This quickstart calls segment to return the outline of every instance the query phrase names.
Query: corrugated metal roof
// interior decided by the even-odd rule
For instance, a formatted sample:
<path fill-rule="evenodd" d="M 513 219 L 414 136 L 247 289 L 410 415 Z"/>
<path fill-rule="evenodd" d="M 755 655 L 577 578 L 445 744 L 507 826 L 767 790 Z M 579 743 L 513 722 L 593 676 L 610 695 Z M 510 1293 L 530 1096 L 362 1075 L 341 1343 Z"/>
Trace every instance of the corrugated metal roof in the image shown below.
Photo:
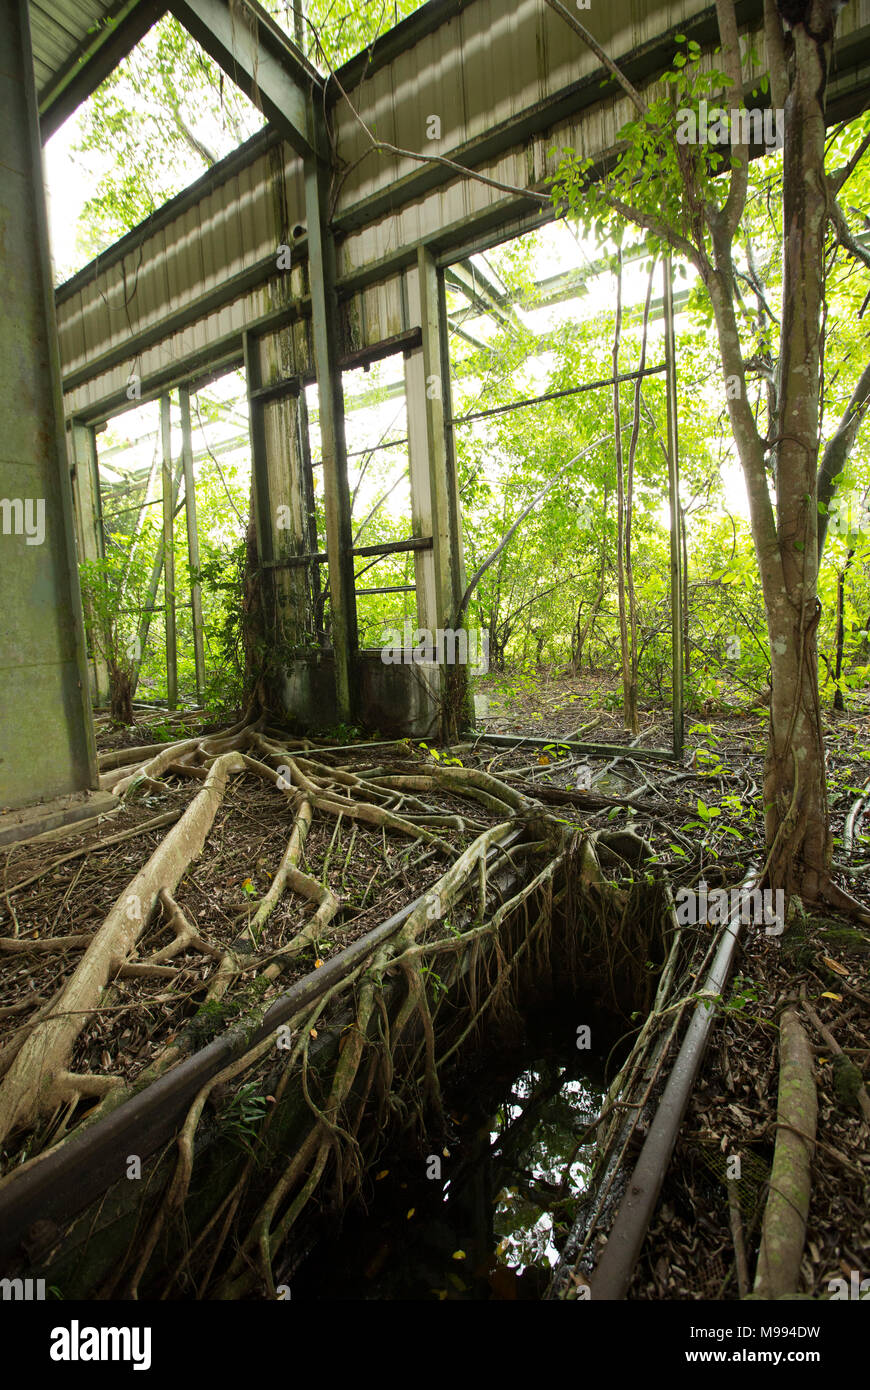
<path fill-rule="evenodd" d="M 123 399 L 128 372 L 136 370 L 144 382 L 200 369 L 204 361 L 237 345 L 241 334 L 281 302 L 275 260 L 277 240 L 306 218 L 302 160 L 265 131 L 62 287 L 56 299 L 67 413 L 88 415 Z M 356 109 L 369 129 L 404 150 L 469 162 L 478 173 L 518 190 L 536 186 L 552 176 L 559 158 L 550 151 L 567 147 L 594 158 L 613 148 L 632 107 L 622 92 L 601 92 L 597 61 L 540 0 L 475 0 L 443 0 L 442 20 L 406 49 L 397 47 L 352 90 Z M 491 186 L 402 154 L 375 154 L 348 103 L 337 94 L 332 132 L 344 167 L 333 212 L 341 297 L 354 296 L 344 312 L 351 347 L 368 345 L 413 324 L 415 248 L 425 240 L 439 250 L 463 246 L 483 234 L 493 241 L 522 228 L 513 219 L 539 216 L 535 208 Z M 707 0 L 610 0 L 606 10 L 596 11 L 596 36 L 620 56 L 637 47 L 648 56 L 655 33 L 711 14 Z M 831 79 L 854 108 L 863 100 L 870 0 L 856 0 L 843 14 Z M 300 361 L 305 359 L 305 323 L 295 323 Z M 432 116 L 441 120 L 440 139 L 428 139 Z M 843 65 L 838 55 L 855 51 Z M 703 67 L 715 61 L 707 50 Z"/>
<path fill-rule="evenodd" d="M 165 0 L 28 0 L 35 79 L 43 140 L 47 139 L 94 90 L 138 43 L 166 8 Z"/>
<path fill-rule="evenodd" d="M 30 0 L 29 9 L 37 91 L 41 99 L 70 70 L 87 54 L 105 27 L 115 25 L 121 15 L 131 8 L 130 0 Z"/>

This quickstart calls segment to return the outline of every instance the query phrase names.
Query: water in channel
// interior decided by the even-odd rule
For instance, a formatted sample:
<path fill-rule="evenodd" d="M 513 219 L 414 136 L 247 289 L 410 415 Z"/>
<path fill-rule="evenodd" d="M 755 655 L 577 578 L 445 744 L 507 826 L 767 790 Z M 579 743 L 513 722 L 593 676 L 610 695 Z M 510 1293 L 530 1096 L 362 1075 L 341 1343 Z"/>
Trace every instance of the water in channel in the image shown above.
<path fill-rule="evenodd" d="M 339 1237 L 321 1244 L 290 1280 L 294 1300 L 535 1300 L 542 1297 L 578 1200 L 587 1186 L 594 1148 L 576 1144 L 602 1107 L 605 1084 L 599 1061 L 578 1048 L 571 1018 L 551 1014 L 529 1022 L 526 1044 L 485 1058 L 485 1063 L 470 1067 L 449 1096 L 446 1139 L 423 1154 L 390 1153 L 366 1175 L 365 1206 L 349 1211 Z"/>

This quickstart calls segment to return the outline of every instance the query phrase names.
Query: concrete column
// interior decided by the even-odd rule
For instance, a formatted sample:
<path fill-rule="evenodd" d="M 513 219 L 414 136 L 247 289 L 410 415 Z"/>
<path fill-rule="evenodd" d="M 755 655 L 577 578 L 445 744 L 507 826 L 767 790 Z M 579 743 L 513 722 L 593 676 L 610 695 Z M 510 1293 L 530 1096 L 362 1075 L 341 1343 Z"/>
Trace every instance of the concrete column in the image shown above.
<path fill-rule="evenodd" d="M 0 486 L 0 805 L 17 809 L 98 786 L 89 697 L 85 643 L 77 572 L 72 501 L 64 426 L 36 98 L 26 0 L 7 0 L 0 9 L 0 248 Z"/>
<path fill-rule="evenodd" d="M 191 602 L 197 696 L 198 703 L 202 703 L 205 686 L 205 666 L 201 585 L 197 576 L 200 566 L 200 559 L 193 456 L 189 390 L 183 386 L 179 391 L 182 439 L 182 461 L 185 483 L 185 508 L 189 566 L 191 574 Z"/>

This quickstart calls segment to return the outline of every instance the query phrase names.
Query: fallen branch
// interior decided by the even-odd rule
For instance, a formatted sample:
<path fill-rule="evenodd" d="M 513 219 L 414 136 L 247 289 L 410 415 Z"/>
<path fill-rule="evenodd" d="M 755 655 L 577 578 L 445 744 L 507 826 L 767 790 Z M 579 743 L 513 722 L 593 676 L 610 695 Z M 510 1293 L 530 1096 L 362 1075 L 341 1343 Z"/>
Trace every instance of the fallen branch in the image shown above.
<path fill-rule="evenodd" d="M 764 1216 L 753 1296 L 759 1299 L 780 1299 L 797 1291 L 811 1194 L 811 1165 L 817 1122 L 817 1099 L 812 1052 L 805 1032 L 794 1009 L 787 1008 L 780 1021 L 780 1066 L 777 1120 L 778 1129 L 769 1194 Z"/>

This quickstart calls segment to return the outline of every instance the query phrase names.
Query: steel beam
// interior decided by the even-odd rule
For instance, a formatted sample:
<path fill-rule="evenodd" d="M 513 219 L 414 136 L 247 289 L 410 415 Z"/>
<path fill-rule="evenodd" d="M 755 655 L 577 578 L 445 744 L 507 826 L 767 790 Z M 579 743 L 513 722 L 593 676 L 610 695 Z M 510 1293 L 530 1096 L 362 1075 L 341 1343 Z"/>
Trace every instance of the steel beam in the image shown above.
<path fill-rule="evenodd" d="M 172 471 L 170 397 L 162 396 L 160 403 L 160 415 L 162 466 L 163 536 L 164 601 L 168 707 L 174 710 L 177 706 L 178 693 L 177 684 L 177 656 L 175 592 L 174 517 L 174 497 Z"/>
<path fill-rule="evenodd" d="M 39 94 L 40 130 L 43 143 L 49 139 L 78 107 L 83 103 L 135 47 L 166 10 L 165 0 L 121 0 L 106 14 L 104 23 L 86 38 L 52 80 Z"/>
<path fill-rule="evenodd" d="M 359 647 L 355 594 L 350 490 L 348 485 L 343 393 L 339 355 L 338 309 L 335 288 L 335 249 L 327 218 L 328 170 L 324 163 L 312 155 L 305 163 L 305 184 L 308 233 L 308 264 L 312 311 L 313 352 L 318 386 L 330 592 L 332 641 L 335 657 L 336 698 L 339 721 L 352 724 L 357 692 L 356 670 Z M 311 123 L 318 119 L 312 106 Z"/>
<path fill-rule="evenodd" d="M 104 558 L 104 535 L 101 512 L 101 504 L 95 433 L 94 428 L 74 421 L 69 428 L 70 453 L 73 465 L 73 497 L 79 560 L 94 561 Z M 93 675 L 93 695 L 96 706 L 107 702 L 109 695 L 108 667 L 105 660 L 93 648 L 89 663 Z"/>
<path fill-rule="evenodd" d="M 305 542 L 309 552 L 308 580 L 312 611 L 314 631 L 321 646 L 327 645 L 324 623 L 324 595 L 317 555 L 319 539 L 318 532 L 317 509 L 310 444 L 309 419 L 306 393 L 300 390 L 296 414 L 297 441 L 296 446 L 302 474 Z M 297 18 L 301 21 L 301 15 L 297 10 Z"/>
<path fill-rule="evenodd" d="M 426 428 L 435 576 L 435 627 L 451 627 L 464 591 L 464 579 L 459 528 L 459 510 L 448 421 L 452 413 L 450 406 L 450 372 L 445 329 L 446 319 L 442 280 L 434 259 L 425 247 L 418 249 L 418 268 L 423 347 L 423 385 L 425 392 Z"/>
<path fill-rule="evenodd" d="M 156 610 L 154 602 L 163 571 L 164 555 L 164 541 L 162 531 L 157 542 L 151 573 L 146 591 L 147 603 L 141 607 L 141 618 L 137 632 L 139 653 L 134 665 L 133 694 L 135 694 L 150 629 L 151 615 Z M 183 460 L 179 459 L 176 465 L 172 486 L 173 508 L 173 517 L 179 509 L 178 496 L 183 470 Z M 158 499 L 162 506 L 162 498 Z"/>
<path fill-rule="evenodd" d="M 309 97 L 314 92 L 322 98 L 324 82 L 317 70 L 307 62 L 274 21 L 254 0 L 172 0 L 172 10 L 182 24 L 252 101 L 284 135 L 295 152 L 305 157 L 313 152 L 314 143 Z"/>

